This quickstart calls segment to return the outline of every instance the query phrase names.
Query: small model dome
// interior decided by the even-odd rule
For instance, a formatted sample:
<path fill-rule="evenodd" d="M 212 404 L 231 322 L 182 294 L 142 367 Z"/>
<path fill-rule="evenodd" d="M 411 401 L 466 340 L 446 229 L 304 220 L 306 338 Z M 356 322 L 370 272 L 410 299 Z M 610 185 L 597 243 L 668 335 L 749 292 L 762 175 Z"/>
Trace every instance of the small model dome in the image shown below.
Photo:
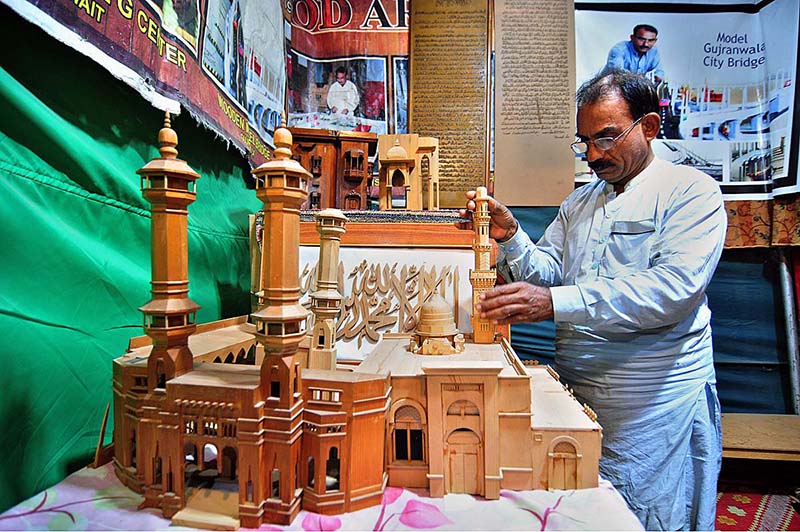
<path fill-rule="evenodd" d="M 408 159 L 408 155 L 405 149 L 401 145 L 400 147 L 399 139 L 395 139 L 394 145 L 388 150 L 387 155 L 387 159 L 402 159 L 400 160 Z"/>
<path fill-rule="evenodd" d="M 419 321 L 415 333 L 420 336 L 427 337 L 443 337 L 455 335 L 459 332 L 456 328 L 453 312 L 451 307 L 444 298 L 437 294 L 433 296 L 430 300 L 422 305 L 420 312 Z"/>
<path fill-rule="evenodd" d="M 347 218 L 341 210 L 333 208 L 327 208 L 318 212 L 315 216 L 317 218 L 331 218 L 344 221 L 347 221 Z"/>

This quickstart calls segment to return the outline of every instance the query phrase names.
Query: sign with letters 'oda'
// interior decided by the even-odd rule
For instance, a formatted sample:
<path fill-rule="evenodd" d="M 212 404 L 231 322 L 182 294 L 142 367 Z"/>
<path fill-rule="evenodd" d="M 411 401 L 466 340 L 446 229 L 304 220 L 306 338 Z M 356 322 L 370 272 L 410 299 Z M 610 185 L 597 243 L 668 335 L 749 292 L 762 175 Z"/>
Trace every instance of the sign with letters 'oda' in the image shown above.
<path fill-rule="evenodd" d="M 404 28 L 408 27 L 406 0 L 390 0 L 386 3 L 379 0 L 372 0 L 362 6 L 358 5 L 354 6 L 351 0 L 291 0 L 287 3 L 290 8 L 292 16 L 291 20 L 293 25 L 312 33 L 320 31 L 325 31 L 347 29 L 359 29 L 363 30 Z"/>

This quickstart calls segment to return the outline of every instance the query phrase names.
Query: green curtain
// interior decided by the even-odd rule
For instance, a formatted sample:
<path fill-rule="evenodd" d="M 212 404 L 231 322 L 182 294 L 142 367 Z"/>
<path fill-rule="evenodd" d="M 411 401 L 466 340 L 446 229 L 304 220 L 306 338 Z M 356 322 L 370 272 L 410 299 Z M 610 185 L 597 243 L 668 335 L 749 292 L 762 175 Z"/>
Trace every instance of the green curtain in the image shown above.
<path fill-rule="evenodd" d="M 150 206 L 141 196 L 136 170 L 158 155 L 156 140 L 164 115 L 95 63 L 60 44 L 0 4 L 4 26 L 0 38 L 0 183 L 3 196 L 0 206 L 0 339 L 0 504 L 0 512 L 51 485 L 92 460 L 105 407 L 112 400 L 111 381 L 112 360 L 125 352 L 129 338 L 143 334 L 138 307 L 150 300 Z M 179 138 L 178 153 L 199 175 L 196 202 L 189 207 L 189 263 L 190 297 L 200 305 L 198 323 L 248 313 L 250 277 L 246 215 L 259 209 L 245 160 L 185 114 L 172 120 Z M 111 440 L 111 418 L 105 440 Z"/>

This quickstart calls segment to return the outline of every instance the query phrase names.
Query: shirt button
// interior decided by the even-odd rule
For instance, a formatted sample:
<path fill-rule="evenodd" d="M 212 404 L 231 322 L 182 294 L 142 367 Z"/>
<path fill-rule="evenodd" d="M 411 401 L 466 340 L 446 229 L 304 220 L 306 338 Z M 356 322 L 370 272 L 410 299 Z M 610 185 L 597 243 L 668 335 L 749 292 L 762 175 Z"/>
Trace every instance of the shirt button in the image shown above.
<path fill-rule="evenodd" d="M 593 269 L 595 270 L 599 268 L 599 262 L 596 261 L 591 264 L 591 269 Z"/>
<path fill-rule="evenodd" d="M 509 252 L 512 252 L 516 250 L 515 246 L 510 246 L 508 249 Z"/>
<path fill-rule="evenodd" d="M 606 237 L 601 237 L 599 241 L 599 244 L 604 244 L 606 241 L 607 240 Z"/>

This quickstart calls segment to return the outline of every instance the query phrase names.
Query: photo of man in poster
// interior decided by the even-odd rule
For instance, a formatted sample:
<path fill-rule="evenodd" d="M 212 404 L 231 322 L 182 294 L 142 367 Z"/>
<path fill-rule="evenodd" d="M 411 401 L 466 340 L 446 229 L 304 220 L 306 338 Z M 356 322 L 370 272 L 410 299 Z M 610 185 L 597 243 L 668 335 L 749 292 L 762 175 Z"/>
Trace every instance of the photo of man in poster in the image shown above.
<path fill-rule="evenodd" d="M 352 115 L 359 105 L 360 99 L 358 90 L 354 83 L 347 79 L 347 72 L 345 68 L 340 66 L 335 70 L 335 81 L 329 86 L 327 94 L 327 105 L 332 113 L 338 113 L 344 115 Z"/>
<path fill-rule="evenodd" d="M 288 126 L 343 131 L 371 132 L 381 134 L 387 133 L 386 104 L 387 80 L 387 67 L 385 58 L 353 57 L 317 60 L 290 50 L 288 57 L 289 71 Z"/>
<path fill-rule="evenodd" d="M 633 29 L 628 41 L 622 41 L 613 46 L 609 52 L 606 64 L 607 68 L 619 68 L 636 73 L 643 74 L 658 84 L 664 79 L 664 75 L 659 52 L 655 46 L 659 32 L 654 26 L 647 24 L 638 24 Z"/>

